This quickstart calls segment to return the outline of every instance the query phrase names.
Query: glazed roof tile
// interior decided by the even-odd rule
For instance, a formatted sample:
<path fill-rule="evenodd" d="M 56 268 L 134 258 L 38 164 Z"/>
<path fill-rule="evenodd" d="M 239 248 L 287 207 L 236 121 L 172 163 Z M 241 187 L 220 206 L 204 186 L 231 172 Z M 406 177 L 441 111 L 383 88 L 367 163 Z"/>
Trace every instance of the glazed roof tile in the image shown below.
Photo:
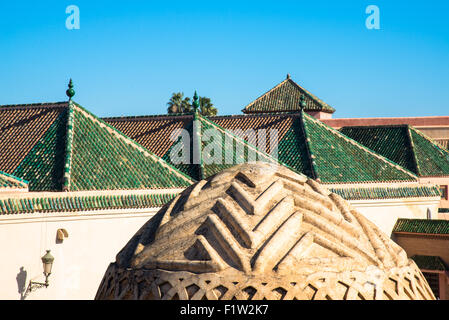
<path fill-rule="evenodd" d="M 305 113 L 281 113 L 269 114 L 260 114 L 205 117 L 203 118 L 233 133 L 263 151 L 271 155 L 277 147 L 278 161 L 312 178 L 318 178 L 324 183 L 411 181 L 417 181 L 417 176 L 383 156 L 376 153 L 334 129 L 329 127 Z M 190 114 L 181 116 L 150 116 L 119 118 L 106 118 L 105 121 L 116 127 L 132 138 L 160 156 L 164 157 L 161 151 L 169 150 L 174 141 L 170 141 L 171 130 L 154 130 L 154 128 L 169 128 L 162 125 L 169 120 L 173 127 L 189 130 L 189 123 L 194 119 Z M 257 142 L 259 130 L 266 130 L 267 134 L 265 145 Z M 275 137 L 275 132 L 278 139 L 274 139 L 275 143 L 271 144 L 271 133 Z"/>
<path fill-rule="evenodd" d="M 72 101 L 59 103 L 5 106 L 0 106 L 0 169 L 29 181 L 29 188 L 33 191 L 63 191 L 134 189 L 153 189 L 186 187 L 192 182 L 189 178 L 144 148 Z"/>
<path fill-rule="evenodd" d="M 304 111 L 321 111 L 329 113 L 334 113 L 336 110 L 321 100 L 288 77 L 288 78 L 246 106 L 242 111 L 245 113 L 287 112 L 298 111 L 300 110 L 300 97 L 304 94 L 306 106 Z"/>
<path fill-rule="evenodd" d="M 405 232 L 408 233 L 434 234 L 444 234 L 449 235 L 449 220 L 433 219 L 398 219 L 393 229 L 393 233 Z"/>
<path fill-rule="evenodd" d="M 28 189 L 28 185 L 27 181 L 24 180 L 1 171 L 0 172 L 0 191 L 5 190 L 9 190 L 14 189 L 21 190 Z"/>
<path fill-rule="evenodd" d="M 407 125 L 386 125 L 384 126 L 358 126 L 344 127 L 340 129 L 341 132 L 359 142 L 369 148 L 406 168 L 419 176 L 444 176 L 449 175 L 449 151 L 437 144 L 414 127 Z"/>

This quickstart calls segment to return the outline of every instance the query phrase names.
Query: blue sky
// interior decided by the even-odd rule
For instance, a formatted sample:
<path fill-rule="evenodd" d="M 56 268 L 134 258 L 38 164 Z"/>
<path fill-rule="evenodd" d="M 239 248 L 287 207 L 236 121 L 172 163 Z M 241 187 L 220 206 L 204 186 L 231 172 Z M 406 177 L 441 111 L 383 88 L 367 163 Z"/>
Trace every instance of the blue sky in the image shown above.
<path fill-rule="evenodd" d="M 449 1 L 380 1 L 376 0 L 310 1 L 97 1 L 72 0 L 60 1 L 0 1 L 0 104 L 15 104 L 66 100 L 65 91 L 69 78 L 73 77 L 76 93 L 74 100 L 99 116 L 166 114 L 166 103 L 173 92 L 180 91 L 191 97 L 196 89 L 200 95 L 211 97 L 221 114 L 239 114 L 244 106 L 284 79 L 288 72 L 297 82 L 338 110 L 333 117 L 418 116 L 449 115 Z M 372 4 L 380 8 L 380 30 L 369 30 L 365 27 L 366 7 Z M 80 8 L 80 30 L 66 29 L 66 6 L 74 4 Z"/>

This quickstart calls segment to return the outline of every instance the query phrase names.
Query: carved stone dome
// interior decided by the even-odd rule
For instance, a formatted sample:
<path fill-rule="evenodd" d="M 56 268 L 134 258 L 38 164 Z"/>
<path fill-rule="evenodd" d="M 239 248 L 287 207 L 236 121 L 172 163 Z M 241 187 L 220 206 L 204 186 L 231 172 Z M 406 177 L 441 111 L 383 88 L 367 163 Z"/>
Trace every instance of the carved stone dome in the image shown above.
<path fill-rule="evenodd" d="M 339 196 L 330 192 L 311 179 L 297 174 L 286 168 L 265 163 L 238 165 L 191 186 L 164 207 L 142 227 L 117 256 L 115 263 L 110 264 L 96 295 L 96 299 L 277 299 L 368 299 L 435 299 L 426 281 L 414 262 L 408 259 L 405 252 L 374 225 Z"/>

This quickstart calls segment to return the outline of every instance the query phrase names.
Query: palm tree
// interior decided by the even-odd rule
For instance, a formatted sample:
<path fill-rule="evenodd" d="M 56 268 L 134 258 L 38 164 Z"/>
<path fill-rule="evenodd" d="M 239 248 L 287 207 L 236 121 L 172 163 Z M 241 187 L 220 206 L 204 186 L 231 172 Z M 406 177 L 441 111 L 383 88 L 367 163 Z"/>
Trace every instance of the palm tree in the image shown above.
<path fill-rule="evenodd" d="M 184 97 L 184 93 L 180 92 L 176 92 L 178 93 L 173 93 L 172 96 L 167 104 L 168 108 L 168 113 L 181 113 L 190 112 L 191 110 L 190 98 L 188 97 Z"/>
<path fill-rule="evenodd" d="M 215 108 L 211 101 L 211 99 L 206 97 L 199 97 L 200 113 L 204 116 L 213 116 L 217 115 L 218 111 L 217 108 Z"/>

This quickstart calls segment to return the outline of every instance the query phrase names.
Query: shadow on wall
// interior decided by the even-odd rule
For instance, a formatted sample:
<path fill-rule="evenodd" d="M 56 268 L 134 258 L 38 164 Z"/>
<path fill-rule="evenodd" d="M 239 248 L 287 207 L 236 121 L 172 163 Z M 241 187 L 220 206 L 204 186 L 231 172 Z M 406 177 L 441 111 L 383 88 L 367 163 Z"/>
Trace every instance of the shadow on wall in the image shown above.
<path fill-rule="evenodd" d="M 24 300 L 26 297 L 26 292 L 27 286 L 26 288 L 27 272 L 23 267 L 24 266 L 20 267 L 20 270 L 16 277 L 17 282 L 18 286 L 18 293 L 21 295 L 20 300 Z"/>

